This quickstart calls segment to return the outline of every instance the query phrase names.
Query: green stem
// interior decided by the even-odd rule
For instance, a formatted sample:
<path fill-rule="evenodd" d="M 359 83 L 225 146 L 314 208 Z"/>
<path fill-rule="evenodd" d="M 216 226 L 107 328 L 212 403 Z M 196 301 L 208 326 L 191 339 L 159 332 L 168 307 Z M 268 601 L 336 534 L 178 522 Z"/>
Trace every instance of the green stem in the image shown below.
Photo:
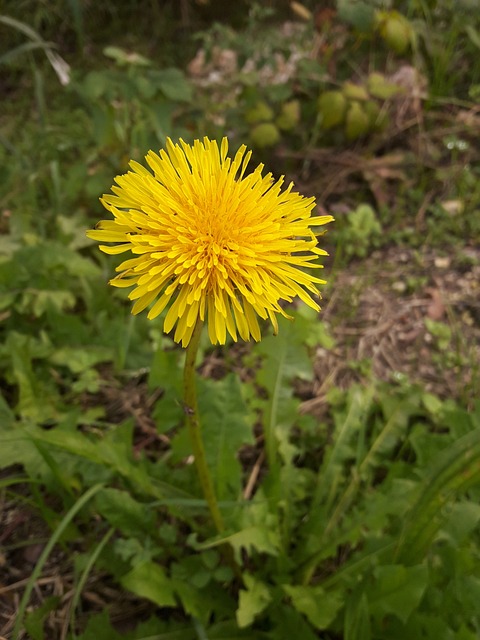
<path fill-rule="evenodd" d="M 186 356 L 184 372 L 184 398 L 186 418 L 196 467 L 203 493 L 208 505 L 213 522 L 218 533 L 224 532 L 225 528 L 222 516 L 220 512 L 213 484 L 206 459 L 205 450 L 201 434 L 201 428 L 198 409 L 195 376 L 195 362 L 203 326 L 203 322 L 197 321 L 190 341 L 186 349 Z"/>

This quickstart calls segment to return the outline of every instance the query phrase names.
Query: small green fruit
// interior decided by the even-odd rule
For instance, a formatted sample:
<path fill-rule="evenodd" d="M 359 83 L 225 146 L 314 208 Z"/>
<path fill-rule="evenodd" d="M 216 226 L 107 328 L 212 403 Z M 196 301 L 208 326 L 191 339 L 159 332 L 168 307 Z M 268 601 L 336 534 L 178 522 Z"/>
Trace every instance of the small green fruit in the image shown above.
<path fill-rule="evenodd" d="M 280 134 L 278 128 L 272 123 L 265 122 L 257 125 L 250 131 L 250 136 L 252 143 L 255 147 L 262 148 L 273 146 L 280 140 Z"/>
<path fill-rule="evenodd" d="M 280 114 L 276 120 L 276 124 L 281 130 L 288 131 L 294 128 L 300 119 L 300 104 L 298 100 L 291 100 L 283 105 Z"/>
<path fill-rule="evenodd" d="M 358 101 L 354 101 L 349 106 L 346 117 L 345 130 L 346 136 L 348 140 L 354 140 L 367 133 L 370 127 L 369 117 Z"/>
<path fill-rule="evenodd" d="M 321 124 L 322 128 L 327 130 L 332 128 L 343 122 L 347 104 L 347 100 L 341 91 L 326 91 L 319 96 L 318 103 L 318 109 L 321 116 Z"/>
<path fill-rule="evenodd" d="M 414 37 L 414 32 L 408 20 L 403 15 L 396 11 L 391 11 L 387 12 L 379 12 L 378 19 L 379 30 L 382 37 L 385 41 L 388 47 L 398 54 L 402 54 L 406 52 L 410 45 Z"/>
<path fill-rule="evenodd" d="M 381 100 L 387 100 L 403 91 L 403 88 L 396 84 L 388 81 L 383 74 L 376 72 L 372 72 L 368 77 L 367 84 L 370 95 Z"/>
<path fill-rule="evenodd" d="M 274 113 L 270 106 L 266 103 L 262 101 L 258 101 L 253 107 L 249 109 L 245 112 L 244 117 L 245 121 L 250 124 L 254 124 L 260 122 L 270 121 L 274 118 Z"/>
<path fill-rule="evenodd" d="M 343 93 L 347 99 L 365 101 L 369 98 L 367 90 L 362 86 L 354 83 L 350 81 L 346 81 L 343 85 Z"/>

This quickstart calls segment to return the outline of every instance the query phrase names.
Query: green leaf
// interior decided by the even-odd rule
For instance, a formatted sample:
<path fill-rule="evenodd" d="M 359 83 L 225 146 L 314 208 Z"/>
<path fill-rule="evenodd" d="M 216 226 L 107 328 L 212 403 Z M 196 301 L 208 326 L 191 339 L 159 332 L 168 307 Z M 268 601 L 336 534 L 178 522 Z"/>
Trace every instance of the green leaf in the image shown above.
<path fill-rule="evenodd" d="M 0 392 L 0 420 L 1 430 L 9 429 L 14 427 L 15 422 L 15 416 L 13 412 L 10 408 L 5 399 L 2 392 Z M 0 451 L 1 453 L 1 446 Z M 0 465 L 1 468 L 1 462 Z"/>
<path fill-rule="evenodd" d="M 124 640 L 124 636 L 114 630 L 111 624 L 107 610 L 103 610 L 102 613 L 89 616 L 87 625 L 85 631 L 79 636 L 77 636 L 77 640 Z"/>
<path fill-rule="evenodd" d="M 216 547 L 227 542 L 239 553 L 243 548 L 250 555 L 254 549 L 259 553 L 266 553 L 273 556 L 277 556 L 279 552 L 279 543 L 278 532 L 266 526 L 252 526 L 238 532 L 216 540 L 196 545 L 197 549 L 207 549 Z"/>
<path fill-rule="evenodd" d="M 32 640 L 44 640 L 45 636 L 44 631 L 44 621 L 51 612 L 58 608 L 61 599 L 57 596 L 51 596 L 46 598 L 44 602 L 37 608 L 27 615 L 24 622 L 25 628 Z"/>
<path fill-rule="evenodd" d="M 450 536 L 455 545 L 459 546 L 468 540 L 480 521 L 480 505 L 469 500 L 468 502 L 460 502 L 451 506 L 448 519 L 442 528 L 442 533 L 446 534 Z"/>
<path fill-rule="evenodd" d="M 147 562 L 136 566 L 128 573 L 122 577 L 120 581 L 122 586 L 138 596 L 145 598 L 153 602 L 159 606 L 168 606 L 172 607 L 176 605 L 172 584 L 161 567 L 156 562 Z"/>
<path fill-rule="evenodd" d="M 338 592 L 330 592 L 326 591 L 320 586 L 315 587 L 305 586 L 283 585 L 284 592 L 291 598 L 293 606 L 300 612 L 304 614 L 310 622 L 315 628 L 320 630 L 328 628 L 335 618 L 343 603 L 343 596 Z"/>
<path fill-rule="evenodd" d="M 171 100 L 182 102 L 191 102 L 193 95 L 192 87 L 181 70 L 174 68 L 169 68 L 152 72 L 151 72 L 150 76 L 155 84 L 157 86 L 161 89 L 165 96 Z"/>
<path fill-rule="evenodd" d="M 192 584 L 190 580 L 180 580 L 172 579 L 172 585 L 183 606 L 184 611 L 188 614 L 193 616 L 206 625 L 213 616 L 217 618 L 231 617 L 235 609 L 235 604 L 228 591 L 221 585 L 210 582 L 202 588 Z"/>
<path fill-rule="evenodd" d="M 55 351 L 49 360 L 54 364 L 66 367 L 73 373 L 78 374 L 85 371 L 102 362 L 111 362 L 114 356 L 111 348 L 99 346 L 89 346 L 80 348 L 74 347 L 64 347 Z"/>
<path fill-rule="evenodd" d="M 27 606 L 32 592 L 51 552 L 65 531 L 70 525 L 72 521 L 77 514 L 94 496 L 104 485 L 98 484 L 91 487 L 81 496 L 77 500 L 64 516 L 49 539 L 41 554 L 29 579 L 17 609 L 17 614 L 12 635 L 12 640 L 18 640 Z"/>
<path fill-rule="evenodd" d="M 348 598 L 345 611 L 344 632 L 344 640 L 371 640 L 371 628 L 368 601 L 365 593 L 363 589 L 358 590 Z"/>
<path fill-rule="evenodd" d="M 244 574 L 243 577 L 246 589 L 241 589 L 239 593 L 239 606 L 236 613 L 237 622 L 240 628 L 246 627 L 252 624 L 256 617 L 263 612 L 272 600 L 272 596 L 267 585 L 262 582 L 257 580 L 251 574 Z"/>
<path fill-rule="evenodd" d="M 458 495 L 475 485 L 480 484 L 480 427 L 461 437 L 438 455 L 432 464 L 422 483 L 417 500 L 404 519 L 403 532 L 399 540 L 396 557 L 409 564 L 422 558 L 426 549 L 433 539 L 445 519 L 445 505 Z"/>
<path fill-rule="evenodd" d="M 455 637 L 455 640 L 478 640 L 478 634 L 473 631 L 469 630 L 466 624 L 462 624 Z M 479 43 L 479 49 L 480 47 L 480 41 Z"/>
<path fill-rule="evenodd" d="M 248 412 L 242 397 L 242 389 L 236 376 L 232 374 L 219 381 L 199 379 L 198 383 L 199 395 L 199 409 L 200 413 L 207 460 L 213 479 L 217 496 L 220 500 L 230 497 L 236 497 L 241 489 L 242 470 L 238 458 L 238 450 L 244 444 L 253 442 L 252 428 L 247 419 Z"/>
<path fill-rule="evenodd" d="M 312 630 L 312 628 L 303 615 L 295 609 L 289 606 L 282 606 L 275 609 L 274 622 L 275 626 L 274 633 L 271 637 L 275 640 L 292 640 L 296 639 L 307 640 L 318 640 L 318 634 Z"/>
<path fill-rule="evenodd" d="M 407 567 L 400 565 L 384 565 L 376 568 L 374 573 L 375 579 L 373 586 L 367 587 L 365 591 L 367 596 L 372 614 L 379 616 L 392 614 L 399 618 L 405 624 L 413 611 L 419 606 L 428 583 L 428 570 L 426 566 L 422 565 Z"/>
<path fill-rule="evenodd" d="M 39 380 L 34 370 L 32 362 L 34 358 L 44 358 L 49 355 L 50 347 L 31 336 L 22 334 L 15 331 L 10 331 L 5 344 L 6 350 L 11 359 L 13 379 L 18 386 L 19 393 L 16 409 L 21 416 L 39 422 L 46 421 L 56 415 L 57 411 L 54 405 L 52 394 L 43 380 Z"/>
<path fill-rule="evenodd" d="M 59 448 L 76 456 L 82 457 L 93 463 L 114 471 L 127 480 L 140 492 L 145 495 L 161 499 L 166 497 L 177 498 L 191 497 L 175 487 L 164 482 L 154 482 L 144 466 L 131 460 L 131 445 L 125 442 L 105 439 L 101 440 L 93 440 L 79 432 L 72 432 L 58 427 L 47 431 L 31 427 L 22 430 L 22 436 L 17 437 L 17 442 L 21 441 L 22 437 L 28 440 L 43 442 Z M 123 430 L 117 428 L 115 433 L 119 434 Z"/>
<path fill-rule="evenodd" d="M 360 0 L 338 0 L 337 5 L 339 18 L 351 25 L 359 31 L 370 31 L 374 23 L 374 9 L 371 3 Z"/>
<path fill-rule="evenodd" d="M 286 444 L 289 439 L 291 429 L 298 415 L 298 402 L 293 397 L 293 390 L 291 382 L 295 377 L 308 381 L 312 375 L 312 365 L 304 344 L 307 333 L 308 321 L 300 316 L 295 316 L 295 322 L 279 317 L 279 332 L 277 336 L 266 336 L 257 347 L 257 352 L 264 358 L 257 374 L 257 382 L 268 392 L 268 400 L 266 404 L 263 419 L 266 439 L 267 459 L 272 468 L 275 464 L 277 457 L 279 440 Z"/>
<path fill-rule="evenodd" d="M 172 350 L 168 351 L 162 348 L 158 348 L 155 353 L 149 375 L 148 384 L 151 390 L 158 388 L 162 389 L 162 395 L 156 403 L 154 410 L 154 416 L 157 427 L 160 433 L 165 433 L 182 422 L 184 419 L 184 414 L 182 408 L 182 402 L 183 392 L 181 383 L 182 377 L 181 365 L 177 350 Z"/>
<path fill-rule="evenodd" d="M 112 526 L 118 528 L 125 536 L 134 536 L 140 533 L 154 536 L 156 532 L 156 522 L 155 513 L 149 505 L 140 503 L 136 500 L 127 492 L 111 488 L 105 488 L 96 495 L 95 505 L 100 513 Z"/>

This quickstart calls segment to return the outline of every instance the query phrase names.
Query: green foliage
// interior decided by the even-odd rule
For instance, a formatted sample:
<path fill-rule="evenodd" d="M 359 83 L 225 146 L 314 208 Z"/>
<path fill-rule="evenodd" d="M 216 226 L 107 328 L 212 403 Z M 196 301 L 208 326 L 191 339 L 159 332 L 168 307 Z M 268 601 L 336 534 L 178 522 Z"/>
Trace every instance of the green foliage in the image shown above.
<path fill-rule="evenodd" d="M 166 138 L 232 135 L 235 144 L 251 141 L 259 155 L 268 154 L 278 173 L 296 173 L 313 188 L 321 167 L 310 160 L 325 151 L 342 157 L 348 170 L 349 152 L 360 156 L 357 178 L 378 150 L 401 143 L 388 137 L 409 91 L 392 77 L 399 65 L 413 65 L 425 77 L 430 110 L 417 111 L 430 155 L 403 177 L 391 211 L 379 220 L 369 192 L 355 184 L 334 232 L 339 254 L 360 261 L 393 236 L 399 243 L 416 223 L 430 184 L 441 185 L 441 196 L 426 203 L 425 240 L 443 245 L 453 239 L 474 243 L 480 231 L 478 173 L 474 161 L 475 114 L 458 113 L 439 134 L 437 124 L 461 100 L 477 99 L 478 14 L 464 1 L 460 12 L 449 2 L 404 2 L 394 10 L 391 2 L 338 0 L 335 27 L 314 35 L 313 25 L 296 25 L 288 38 L 275 23 L 275 13 L 260 5 L 251 10 L 243 33 L 217 23 L 199 35 L 209 65 L 223 48 L 235 51 L 238 65 L 216 86 L 193 81 L 152 44 L 117 37 L 92 39 L 92 15 L 74 0 L 65 3 L 23 3 L 28 16 L 0 17 L 9 45 L 0 60 L 8 74 L 5 116 L 0 123 L 0 460 L 2 496 L 43 521 L 50 534 L 20 599 L 13 639 L 24 631 L 35 640 L 49 638 L 51 618 L 66 620 L 63 634 L 70 640 L 306 639 L 385 640 L 409 638 L 474 640 L 480 633 L 480 405 L 442 398 L 408 382 L 383 384 L 375 380 L 329 391 L 321 419 L 302 412 L 301 391 L 318 383 L 311 368 L 315 351 L 336 349 L 329 329 L 311 309 L 288 310 L 294 320 L 280 319 L 279 336 L 265 335 L 258 346 L 228 350 L 214 376 L 199 379 L 199 399 L 207 457 L 227 529 L 214 536 L 192 463 L 182 398 L 183 353 L 161 334 L 161 324 L 132 317 L 124 291 L 106 292 L 113 261 L 92 253 L 84 230 L 100 217 L 97 198 L 127 166 L 127 160 L 163 145 Z M 107 610 L 94 614 L 82 599 L 93 576 L 152 604 L 147 614 L 120 632 Z M 64 600 L 50 595 L 37 602 L 32 595 L 55 550 L 74 577 L 67 617 Z M 56 28 L 93 52 L 90 60 L 72 56 L 72 81 L 63 89 L 47 65 L 58 63 L 51 39 Z M 432 342 L 434 361 L 449 370 L 457 365 L 455 326 L 426 318 L 425 325 Z M 112 21 L 112 33 L 126 31 L 124 10 L 108 2 L 102 20 Z M 205 347 L 206 363 L 218 361 L 218 351 Z M 436 99 L 448 97 L 448 109 L 440 112 Z M 171 34 L 167 8 L 165 22 L 157 28 Z M 312 42 L 321 47 L 321 54 L 312 60 Z"/>
<path fill-rule="evenodd" d="M 175 68 L 157 69 L 150 60 L 136 53 L 131 53 L 117 47 L 106 47 L 103 54 L 115 61 L 117 69 L 95 70 L 73 83 L 72 88 L 79 97 L 89 116 L 91 123 L 93 141 L 98 149 L 109 155 L 114 154 L 118 157 L 117 163 L 124 162 L 124 154 L 141 159 L 148 149 L 164 146 L 167 136 L 175 136 L 175 121 L 181 105 L 188 105 L 192 100 L 192 88 L 182 72 Z M 183 133 L 180 128 L 176 136 Z"/>
<path fill-rule="evenodd" d="M 349 213 L 346 219 L 343 227 L 339 232 L 339 244 L 347 256 L 352 256 L 365 257 L 371 249 L 377 245 L 381 237 L 382 227 L 372 207 L 366 204 L 360 204 L 356 210 Z"/>
<path fill-rule="evenodd" d="M 34 575 L 38 574 L 52 547 L 62 535 L 67 545 L 73 515 L 82 511 L 84 521 L 94 517 L 108 541 L 114 530 L 118 533 L 113 547 L 102 543 L 93 554 L 98 565 L 108 569 L 122 587 L 168 611 L 178 607 L 215 637 L 211 616 L 254 634 L 269 630 L 272 638 L 284 638 L 278 627 L 278 619 L 304 627 L 307 638 L 320 631 L 345 629 L 346 638 L 391 638 L 423 627 L 427 618 L 438 615 L 439 597 L 444 628 L 455 634 L 466 623 L 464 634 L 480 623 L 478 600 L 463 602 L 463 620 L 458 620 L 458 598 L 480 585 L 478 545 L 480 510 L 474 501 L 480 486 L 480 404 L 472 414 L 407 384 L 396 388 L 379 385 L 331 391 L 333 424 L 317 423 L 300 416 L 292 382 L 312 379 L 306 342 L 319 333 L 307 315 L 295 314 L 295 322 L 282 321 L 278 337 L 267 337 L 259 344 L 256 379 L 241 387 L 234 376 L 202 382 L 201 389 L 205 440 L 211 469 L 228 523 L 227 533 L 211 540 L 197 518 L 203 512 L 203 501 L 192 499 L 199 492 L 191 475 L 182 480 L 190 495 L 174 487 L 177 469 L 168 465 L 162 472 L 145 458 L 131 458 L 132 429 L 128 426 L 98 438 L 79 433 L 66 423 L 47 430 L 14 423 L 2 437 L 2 450 L 12 442 L 24 441 L 17 459 L 32 474 L 30 441 L 45 464 L 34 467 L 49 489 L 64 496 L 71 509 L 59 525 Z M 265 431 L 268 471 L 249 502 L 239 498 L 243 482 L 234 452 L 247 441 L 259 415 Z M 249 558 L 240 581 L 221 560 L 225 544 L 233 549 L 238 562 Z M 41 637 L 38 625 L 48 608 L 26 619 L 33 634 Z M 172 375 L 157 369 L 155 381 L 165 385 Z M 71 491 L 81 488 L 85 497 L 72 503 Z M 173 524 L 172 517 L 185 523 L 183 534 Z M 455 589 L 441 589 L 455 575 Z M 172 368 L 180 353 L 171 351 Z M 92 619 L 84 634 L 88 638 L 94 623 Z M 94 566 L 88 560 L 85 570 L 90 572 Z M 181 414 L 172 429 L 179 430 Z M 257 385 L 264 390 L 260 396 L 254 391 Z M 184 535 L 191 529 L 197 539 Z M 177 444 L 176 464 L 181 460 Z M 93 484 L 101 478 L 106 485 Z"/>

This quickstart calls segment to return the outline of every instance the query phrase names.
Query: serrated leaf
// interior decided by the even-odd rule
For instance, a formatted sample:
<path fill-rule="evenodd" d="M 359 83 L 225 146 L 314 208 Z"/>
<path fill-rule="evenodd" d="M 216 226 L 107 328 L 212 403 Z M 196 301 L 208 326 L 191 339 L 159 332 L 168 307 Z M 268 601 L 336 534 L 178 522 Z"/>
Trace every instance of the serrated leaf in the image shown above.
<path fill-rule="evenodd" d="M 208 586 L 202 587 L 193 584 L 188 580 L 172 580 L 172 585 L 176 593 L 179 598 L 186 613 L 193 616 L 205 624 L 207 624 L 212 615 L 219 618 L 227 616 L 232 617 L 235 610 L 235 603 L 228 591 L 223 586 L 209 581 Z"/>
<path fill-rule="evenodd" d="M 27 428 L 22 431 L 22 435 L 18 437 L 19 441 L 21 437 L 34 442 L 39 441 L 59 448 L 81 458 L 84 458 L 93 463 L 114 471 L 129 482 L 145 495 L 161 499 L 167 497 L 192 497 L 175 487 L 166 483 L 153 482 L 145 467 L 131 461 L 131 448 L 124 442 L 116 442 L 112 439 L 93 440 L 78 432 L 73 432 L 58 428 L 52 429 L 47 431 L 35 428 Z M 123 430 L 117 429 L 117 433 Z"/>
<path fill-rule="evenodd" d="M 109 615 L 105 609 L 102 613 L 89 616 L 85 631 L 79 636 L 77 636 L 77 640 L 124 640 L 124 637 L 113 629 L 110 622 Z"/>
<path fill-rule="evenodd" d="M 140 533 L 154 535 L 156 530 L 154 513 L 149 505 L 143 504 L 137 501 L 128 492 L 110 488 L 105 488 L 98 493 L 95 500 L 95 505 L 100 513 L 112 526 L 117 528 L 125 535 L 130 536 L 134 536 Z"/>
<path fill-rule="evenodd" d="M 230 375 L 219 381 L 200 379 L 198 384 L 199 408 L 200 413 L 207 460 L 215 486 L 217 495 L 220 499 L 230 497 L 236 497 L 241 488 L 241 477 L 242 471 L 237 455 L 239 448 L 244 444 L 253 442 L 252 427 L 247 420 L 248 412 L 242 397 L 242 392 L 240 384 L 236 376 Z"/>
<path fill-rule="evenodd" d="M 279 552 L 279 541 L 275 531 L 270 531 L 265 527 L 252 526 L 228 537 L 228 541 L 234 549 L 240 550 L 245 549 L 250 555 L 253 549 L 259 553 L 265 553 L 276 556 Z"/>
<path fill-rule="evenodd" d="M 318 586 L 314 587 L 306 586 L 282 585 L 285 592 L 291 599 L 293 605 L 299 612 L 303 613 L 314 627 L 319 630 L 326 629 L 336 617 L 337 613 L 343 605 L 343 598 L 341 594 L 337 592 L 329 592 Z"/>
<path fill-rule="evenodd" d="M 243 578 L 246 589 L 241 589 L 239 593 L 239 605 L 236 614 L 237 623 L 240 628 L 246 627 L 252 624 L 256 617 L 266 609 L 272 599 L 272 595 L 267 585 L 248 574 L 244 574 Z"/>
<path fill-rule="evenodd" d="M 395 615 L 405 624 L 413 611 L 419 606 L 428 583 L 428 568 L 422 564 L 412 567 L 406 567 L 402 565 L 384 565 L 375 568 L 375 581 L 372 587 L 366 587 L 366 593 L 370 606 L 370 610 L 374 615 L 381 616 L 387 614 Z"/>
<path fill-rule="evenodd" d="M 49 355 L 51 348 L 37 340 L 32 336 L 26 335 L 11 331 L 8 335 L 5 345 L 12 364 L 12 375 L 15 382 L 18 386 L 18 402 L 16 409 L 21 416 L 40 423 L 48 420 L 55 416 L 57 411 L 54 406 L 55 402 L 52 391 L 48 388 L 44 381 L 39 379 L 34 370 L 32 362 L 33 358 L 44 358 Z"/>
<path fill-rule="evenodd" d="M 145 598 L 153 602 L 159 606 L 175 606 L 176 602 L 173 589 L 171 582 L 163 570 L 157 563 L 151 562 L 147 562 L 138 565 L 120 579 L 122 586 L 138 596 Z"/>

